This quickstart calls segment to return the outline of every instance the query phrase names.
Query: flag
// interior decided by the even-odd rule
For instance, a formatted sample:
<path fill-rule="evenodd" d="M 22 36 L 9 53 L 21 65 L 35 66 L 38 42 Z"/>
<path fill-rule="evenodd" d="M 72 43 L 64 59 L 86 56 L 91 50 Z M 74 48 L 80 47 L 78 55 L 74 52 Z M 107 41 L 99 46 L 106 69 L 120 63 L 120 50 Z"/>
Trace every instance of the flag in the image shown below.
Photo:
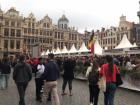
<path fill-rule="evenodd" d="M 89 41 L 88 46 L 88 48 L 92 51 L 90 52 L 94 54 L 94 44 L 96 40 L 95 35 L 94 37 L 94 33 L 93 31 Z"/>

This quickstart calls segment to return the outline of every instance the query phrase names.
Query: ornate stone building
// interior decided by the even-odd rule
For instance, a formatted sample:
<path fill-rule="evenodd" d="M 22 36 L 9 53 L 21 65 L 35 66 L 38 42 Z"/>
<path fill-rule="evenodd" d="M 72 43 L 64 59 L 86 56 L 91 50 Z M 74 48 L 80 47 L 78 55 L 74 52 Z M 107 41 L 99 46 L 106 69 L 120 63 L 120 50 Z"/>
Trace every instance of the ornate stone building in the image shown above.
<path fill-rule="evenodd" d="M 120 42 L 124 34 L 128 35 L 127 36 L 127 37 L 132 44 L 135 42 L 136 42 L 135 26 L 136 25 L 132 22 L 128 22 L 126 19 L 126 16 L 121 16 L 120 19 L 119 26 L 117 27 L 110 27 L 110 29 L 108 29 L 102 28 L 100 32 L 99 29 L 96 33 L 95 31 L 95 36 L 96 34 L 98 41 L 99 39 L 99 42 L 102 47 L 103 48 L 112 49 L 116 47 Z"/>
<path fill-rule="evenodd" d="M 24 17 L 20 15 L 19 11 L 12 7 L 7 12 L 3 12 L 0 8 L 0 56 L 2 56 L 5 54 L 12 55 L 16 53 L 20 53 L 22 52 L 31 54 L 33 46 L 38 45 L 40 46 L 40 51 L 46 51 L 48 48 L 49 50 L 56 49 L 58 46 L 61 50 L 65 45 L 69 50 L 71 48 L 72 44 L 75 44 L 76 48 L 79 48 L 82 42 L 82 36 L 74 27 L 72 28 L 69 27 L 69 21 L 64 14 L 63 16 L 59 18 L 57 26 L 52 23 L 52 19 L 47 15 L 42 19 L 38 21 L 35 17 L 33 13 L 30 13 L 28 17 Z"/>

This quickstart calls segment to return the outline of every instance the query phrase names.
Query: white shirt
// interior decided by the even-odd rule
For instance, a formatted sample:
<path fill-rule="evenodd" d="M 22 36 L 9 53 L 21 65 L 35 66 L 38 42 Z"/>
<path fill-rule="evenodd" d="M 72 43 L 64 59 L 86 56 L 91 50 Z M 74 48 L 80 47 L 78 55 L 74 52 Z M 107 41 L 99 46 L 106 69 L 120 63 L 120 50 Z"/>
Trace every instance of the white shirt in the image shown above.
<path fill-rule="evenodd" d="M 133 68 L 137 65 L 131 64 L 131 62 L 127 62 L 126 65 L 126 69 L 129 70 L 133 70 Z"/>
<path fill-rule="evenodd" d="M 37 70 L 36 74 L 36 78 L 40 78 L 43 73 L 44 73 L 45 67 L 43 64 L 39 64 L 37 67 L 38 72 Z"/>

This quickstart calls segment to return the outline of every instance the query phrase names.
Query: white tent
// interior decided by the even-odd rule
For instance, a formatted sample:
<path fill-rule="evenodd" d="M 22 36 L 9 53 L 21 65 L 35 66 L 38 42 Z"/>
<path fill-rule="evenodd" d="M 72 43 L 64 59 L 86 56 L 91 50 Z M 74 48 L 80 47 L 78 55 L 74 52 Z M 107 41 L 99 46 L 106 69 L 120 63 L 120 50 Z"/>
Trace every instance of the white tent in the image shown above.
<path fill-rule="evenodd" d="M 67 46 L 64 46 L 61 52 L 62 53 L 68 53 L 68 51 L 66 47 Z"/>
<path fill-rule="evenodd" d="M 55 54 L 56 52 L 54 48 L 51 52 L 51 53 Z"/>
<path fill-rule="evenodd" d="M 88 47 L 86 47 L 84 42 L 83 42 L 79 50 L 77 51 L 80 52 L 89 52 L 91 51 L 86 48 Z"/>
<path fill-rule="evenodd" d="M 49 48 L 45 53 L 45 55 L 48 55 L 50 53 Z"/>
<path fill-rule="evenodd" d="M 76 50 L 74 43 L 69 51 L 69 53 L 77 53 L 78 52 L 77 49 Z"/>
<path fill-rule="evenodd" d="M 55 54 L 61 54 L 61 52 L 58 46 L 57 49 L 55 52 Z"/>
<path fill-rule="evenodd" d="M 135 42 L 133 45 L 133 47 L 138 47 Z"/>
<path fill-rule="evenodd" d="M 133 46 L 128 39 L 125 33 L 122 39 L 118 45 L 118 46 L 115 47 L 115 49 L 119 49 L 128 48 L 134 47 Z"/>
<path fill-rule="evenodd" d="M 45 55 L 45 51 L 44 50 L 41 54 L 41 56 L 44 56 Z"/>
<path fill-rule="evenodd" d="M 104 49 L 104 50 L 108 50 L 108 49 L 107 45 Z"/>
<path fill-rule="evenodd" d="M 97 55 L 102 55 L 103 48 L 101 47 L 98 41 L 99 40 L 96 40 L 94 46 L 94 53 Z"/>

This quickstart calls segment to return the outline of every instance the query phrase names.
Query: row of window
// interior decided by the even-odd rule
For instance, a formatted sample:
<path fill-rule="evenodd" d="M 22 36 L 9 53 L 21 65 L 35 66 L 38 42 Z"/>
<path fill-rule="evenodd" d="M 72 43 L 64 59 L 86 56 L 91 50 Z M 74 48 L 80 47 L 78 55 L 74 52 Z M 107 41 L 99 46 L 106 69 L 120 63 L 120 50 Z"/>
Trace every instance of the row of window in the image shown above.
<path fill-rule="evenodd" d="M 71 48 L 73 43 L 68 43 L 60 42 L 56 42 L 54 43 L 54 47 L 56 50 L 58 46 L 61 50 L 62 48 L 63 50 L 64 44 L 68 50 L 69 49 Z M 77 46 L 76 42 L 75 45 L 76 46 Z"/>
<path fill-rule="evenodd" d="M 50 28 L 50 24 L 48 23 L 43 23 L 43 27 L 46 28 Z M 28 26 L 28 27 L 32 28 L 30 27 L 35 28 L 35 23 L 30 23 L 29 21 Z"/>
<path fill-rule="evenodd" d="M 45 43 L 52 44 L 52 39 L 47 38 L 43 39 L 45 38 L 41 39 L 43 38 L 38 39 L 34 39 L 30 38 L 31 39 L 26 39 L 25 38 L 24 43 L 29 44 L 35 44 L 39 42 L 40 43 Z"/>
<path fill-rule="evenodd" d="M 69 34 L 69 39 L 72 40 L 77 40 L 77 35 L 75 34 Z"/>
<path fill-rule="evenodd" d="M 21 22 L 14 21 L 10 21 L 6 20 L 5 22 L 5 26 L 20 27 L 21 26 Z M 43 23 L 43 27 L 46 28 L 50 28 L 50 24 L 48 23 Z M 33 23 L 29 22 L 28 25 L 28 27 L 30 27 L 34 28 L 35 27 L 35 23 Z"/>
<path fill-rule="evenodd" d="M 59 32 L 55 32 L 55 38 L 60 39 L 64 39 L 64 33 Z"/>
<path fill-rule="evenodd" d="M 21 35 L 21 30 L 19 29 L 13 29 L 5 28 L 4 31 L 4 36 L 13 36 L 20 37 Z"/>
<path fill-rule="evenodd" d="M 101 43 L 103 45 L 112 44 L 116 43 L 116 42 L 115 38 L 107 38 L 109 39 L 104 39 L 98 42 Z"/>
<path fill-rule="evenodd" d="M 24 28 L 24 33 L 27 34 L 36 34 L 43 35 L 52 36 L 52 32 L 51 31 L 41 30 L 29 28 Z"/>
<path fill-rule="evenodd" d="M 8 47 L 9 45 L 11 50 L 12 49 L 17 48 L 15 49 L 20 49 L 20 40 L 14 41 L 16 40 L 4 40 L 4 48 L 7 49 L 8 49 Z M 16 44 L 15 45 L 15 43 L 16 43 Z"/>
<path fill-rule="evenodd" d="M 20 27 L 21 26 L 21 22 L 11 21 L 6 20 L 5 22 L 5 26 L 9 26 L 16 27 Z"/>

